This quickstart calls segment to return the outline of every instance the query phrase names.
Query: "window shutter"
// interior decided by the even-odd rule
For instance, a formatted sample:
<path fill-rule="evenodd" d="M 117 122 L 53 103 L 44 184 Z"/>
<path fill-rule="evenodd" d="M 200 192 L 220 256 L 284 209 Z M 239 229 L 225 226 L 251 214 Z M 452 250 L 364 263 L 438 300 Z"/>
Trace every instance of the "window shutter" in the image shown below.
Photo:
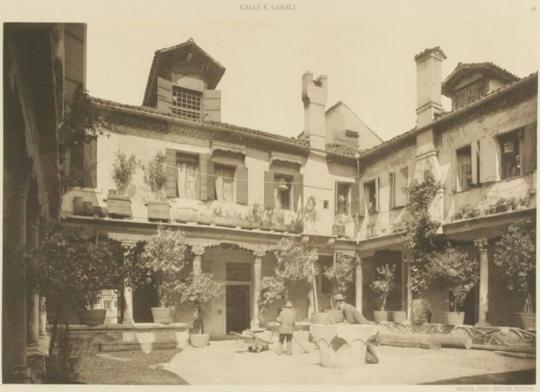
<path fill-rule="evenodd" d="M 82 183 L 83 187 L 96 188 L 97 186 L 97 140 L 93 140 L 88 143 L 83 143 L 83 159 L 82 163 L 83 167 L 83 172 Z"/>
<path fill-rule="evenodd" d="M 266 171 L 264 174 L 264 207 L 267 208 L 273 208 L 274 206 L 274 190 L 275 186 L 274 181 L 274 173 L 270 171 Z"/>
<path fill-rule="evenodd" d="M 337 181 L 335 181 L 334 190 L 335 188 L 334 197 L 334 213 L 337 214 L 338 212 L 338 186 L 339 182 Z"/>
<path fill-rule="evenodd" d="M 208 172 L 209 154 L 199 154 L 199 199 L 204 201 L 208 199 Z"/>
<path fill-rule="evenodd" d="M 360 215 L 361 208 L 360 203 L 360 186 L 361 186 L 359 182 L 354 182 L 356 183 L 351 184 L 351 216 Z"/>
<path fill-rule="evenodd" d="M 479 150 L 478 141 L 474 141 L 471 145 L 471 168 L 472 180 L 472 184 L 478 184 L 479 182 L 479 163 L 480 165 Z"/>
<path fill-rule="evenodd" d="M 205 175 L 206 177 L 207 195 L 206 193 L 207 198 L 206 200 L 217 200 L 216 193 L 215 183 L 216 181 L 215 168 L 215 164 L 212 160 L 208 160 L 207 163 L 207 169 L 205 174 L 201 170 L 201 175 Z"/>
<path fill-rule="evenodd" d="M 171 114 L 172 112 L 171 108 L 172 104 L 172 83 L 168 80 L 162 78 L 158 76 L 157 79 L 157 108 L 159 112 Z"/>
<path fill-rule="evenodd" d="M 531 173 L 536 170 L 536 162 L 537 158 L 536 153 L 536 122 L 526 127 L 524 131 L 523 142 L 523 146 L 521 149 L 523 155 L 522 162 L 522 171 L 523 175 Z"/>
<path fill-rule="evenodd" d="M 396 202 L 398 190 L 397 186 L 396 173 L 394 172 L 390 172 L 389 175 L 389 208 L 392 209 L 396 207 Z"/>
<path fill-rule="evenodd" d="M 395 173 L 395 180 L 394 199 L 395 197 L 394 206 L 397 207 L 404 207 L 407 203 L 407 199 L 406 194 L 404 190 L 408 185 L 408 176 L 409 170 L 408 166 L 402 168 Z"/>
<path fill-rule="evenodd" d="M 221 122 L 221 91 L 217 90 L 204 90 L 203 93 L 202 118 L 203 121 L 210 121 Z"/>
<path fill-rule="evenodd" d="M 496 139 L 492 137 L 485 137 L 479 140 L 480 166 L 480 182 L 482 183 L 496 181 L 498 178 L 499 156 L 498 145 Z"/>
<path fill-rule="evenodd" d="M 248 205 L 248 168 L 243 166 L 237 166 L 235 174 L 236 180 L 236 202 L 239 204 Z"/>
<path fill-rule="evenodd" d="M 378 176 L 375 181 L 376 181 L 375 185 L 376 191 L 375 189 L 376 195 L 376 207 L 375 207 L 377 212 L 380 211 L 380 179 Z"/>
<path fill-rule="evenodd" d="M 167 177 L 166 186 L 166 193 L 167 197 L 172 198 L 177 198 L 177 174 L 176 155 L 176 151 L 172 149 L 166 149 L 166 179 Z"/>
<path fill-rule="evenodd" d="M 359 201 L 358 206 L 359 210 L 358 212 L 358 216 L 362 218 L 366 215 L 366 211 L 367 207 L 365 197 L 365 186 L 363 183 L 359 183 L 359 188 L 358 186 L 359 194 Z"/>
<path fill-rule="evenodd" d="M 299 209 L 298 205 L 302 195 L 303 189 L 303 175 L 298 173 L 298 174 L 293 175 L 292 183 L 293 199 L 293 210 L 296 211 Z"/>

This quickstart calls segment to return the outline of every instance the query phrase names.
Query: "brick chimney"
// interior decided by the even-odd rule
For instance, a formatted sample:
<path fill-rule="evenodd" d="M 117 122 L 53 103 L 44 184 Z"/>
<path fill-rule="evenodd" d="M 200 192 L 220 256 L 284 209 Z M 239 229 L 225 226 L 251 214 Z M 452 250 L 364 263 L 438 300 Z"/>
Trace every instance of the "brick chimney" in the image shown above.
<path fill-rule="evenodd" d="M 326 141 L 325 128 L 326 117 L 325 116 L 325 109 L 327 98 L 327 77 L 323 74 L 314 81 L 312 72 L 305 72 L 302 77 L 302 99 L 304 106 L 304 136 L 309 140 L 311 148 L 325 150 Z"/>
<path fill-rule="evenodd" d="M 436 115 L 442 112 L 441 93 L 441 83 L 442 79 L 441 75 L 442 61 L 446 59 L 446 56 L 440 47 L 434 47 L 423 51 L 415 56 L 417 68 L 417 107 L 416 111 L 417 117 L 417 127 L 421 127 L 429 123 L 434 119 Z"/>

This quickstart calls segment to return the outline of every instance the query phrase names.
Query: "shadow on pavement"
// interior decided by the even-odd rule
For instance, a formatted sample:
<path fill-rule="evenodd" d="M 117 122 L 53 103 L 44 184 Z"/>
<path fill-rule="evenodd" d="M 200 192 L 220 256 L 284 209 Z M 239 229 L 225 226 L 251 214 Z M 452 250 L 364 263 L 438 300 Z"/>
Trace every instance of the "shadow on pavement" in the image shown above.
<path fill-rule="evenodd" d="M 513 371 L 473 376 L 459 377 L 458 378 L 446 379 L 433 382 L 423 383 L 420 385 L 434 385 L 470 384 L 511 384 L 526 385 L 535 384 L 536 378 L 535 374 L 537 370 L 533 369 L 529 369 L 527 370 Z"/>

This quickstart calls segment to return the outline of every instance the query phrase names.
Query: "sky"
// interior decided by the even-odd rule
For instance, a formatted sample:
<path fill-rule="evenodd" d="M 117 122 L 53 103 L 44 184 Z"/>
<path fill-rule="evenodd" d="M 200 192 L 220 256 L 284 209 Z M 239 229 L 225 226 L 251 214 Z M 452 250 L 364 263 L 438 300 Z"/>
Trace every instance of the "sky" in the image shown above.
<path fill-rule="evenodd" d="M 536 71 L 539 63 L 538 18 L 540 0 L 506 1 L 401 1 L 327 1 L 281 0 L 245 1 L 229 0 L 213 1 L 155 0 L 67 2 L 51 7 L 56 1 L 34 2 L 31 9 L 23 7 L 29 0 L 22 0 L 1 19 L 27 21 L 43 20 L 87 22 L 87 88 L 93 96 L 141 106 L 148 74 L 155 50 L 181 43 L 192 37 L 196 43 L 227 69 L 218 87 L 222 92 L 222 121 L 288 136 L 297 136 L 303 129 L 303 107 L 301 99 L 301 76 L 307 70 L 328 76 L 328 107 L 341 100 L 349 106 L 365 123 L 385 140 L 414 127 L 416 103 L 416 75 L 414 55 L 428 47 L 440 46 L 448 57 L 443 66 L 443 79 L 461 62 L 491 61 L 521 77 Z M 295 9 L 286 11 L 270 9 L 274 4 L 291 4 Z M 249 5 L 259 5 L 259 9 L 244 9 Z"/>

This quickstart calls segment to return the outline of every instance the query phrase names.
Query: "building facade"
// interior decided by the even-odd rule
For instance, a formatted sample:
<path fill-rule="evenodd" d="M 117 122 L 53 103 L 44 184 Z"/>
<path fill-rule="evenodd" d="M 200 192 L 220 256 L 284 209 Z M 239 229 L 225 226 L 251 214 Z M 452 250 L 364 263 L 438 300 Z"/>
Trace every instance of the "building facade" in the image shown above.
<path fill-rule="evenodd" d="M 286 137 L 221 122 L 221 92 L 216 89 L 226 69 L 191 40 L 155 53 L 141 107 L 94 98 L 94 103 L 111 123 L 97 141 L 71 154 L 66 175 L 78 178 L 62 198 L 63 221 L 129 243 L 146 239 L 155 233 L 159 224 L 185 232 L 192 256 L 192 268 L 207 271 L 226 283 L 226 294 L 214 303 L 205 323 L 212 336 L 221 336 L 275 318 L 278 304 L 261 315 L 257 298 L 264 278 L 272 275 L 276 262 L 272 249 L 282 237 L 307 237 L 318 249 L 320 264 L 331 263 L 338 251 L 359 259 L 350 300 L 370 318 L 375 302 L 369 289 L 377 264 L 396 263 L 399 284 L 389 301 L 392 310 L 410 310 L 412 295 L 407 285 L 408 273 L 403 257 L 403 217 L 407 200 L 403 189 L 429 169 L 442 185 L 430 209 L 434 219 L 442 223 L 439 235 L 462 242 L 472 257 L 480 260 L 481 279 L 466 305 L 467 323 L 512 324 L 514 305 L 492 261 L 493 241 L 512 222 L 535 216 L 536 160 L 537 73 L 521 79 L 491 63 L 461 64 L 443 81 L 442 64 L 446 57 L 440 48 L 427 49 L 415 57 L 417 65 L 417 127 L 385 142 L 343 103 L 327 105 L 328 77 L 305 73 L 302 77 L 302 100 L 305 117 L 304 128 L 298 137 Z M 292 299 L 302 319 L 307 319 L 312 312 L 330 307 L 329 286 L 319 276 L 316 299 L 313 292 L 295 292 Z M 127 197 L 117 195 L 111 171 L 118 154 L 134 155 L 140 163 L 127 190 Z M 143 168 L 160 153 L 166 164 L 165 207 L 158 203 L 158 197 L 145 181 Z M 157 303 L 151 290 L 127 291 L 134 322 L 151 321 L 150 308 Z M 433 288 L 424 294 L 432 303 L 434 322 L 441 322 L 442 312 L 448 308 L 448 292 Z M 502 198 L 528 198 L 520 209 L 491 214 L 490 206 Z M 452 110 L 444 113 L 441 101 L 442 92 L 452 100 Z M 176 319 L 190 322 L 188 311 L 178 308 Z M 477 212 L 465 216 L 471 208 Z"/>

